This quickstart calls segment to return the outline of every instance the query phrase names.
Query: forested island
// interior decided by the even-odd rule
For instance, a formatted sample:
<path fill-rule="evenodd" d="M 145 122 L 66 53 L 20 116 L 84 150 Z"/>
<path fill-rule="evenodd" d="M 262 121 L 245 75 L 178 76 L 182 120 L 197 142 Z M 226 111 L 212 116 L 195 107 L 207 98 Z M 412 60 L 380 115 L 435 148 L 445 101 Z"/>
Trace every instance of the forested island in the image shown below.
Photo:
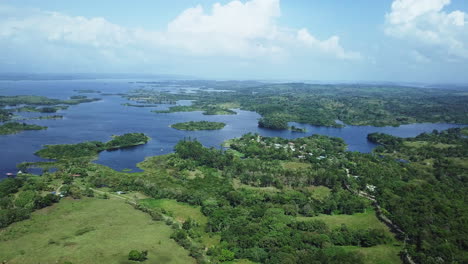
<path fill-rule="evenodd" d="M 198 121 L 197 121 L 191 121 L 187 122 L 172 124 L 171 127 L 180 130 L 196 131 L 197 130 L 218 130 L 224 128 L 226 124 L 221 122 Z"/>
<path fill-rule="evenodd" d="M 102 93 L 102 92 L 98 90 L 88 89 L 78 89 L 74 90 L 75 92 L 82 93 L 95 93 L 99 94 Z"/>
<path fill-rule="evenodd" d="M 145 144 L 151 139 L 143 133 L 128 133 L 120 136 L 113 136 L 113 139 L 105 143 L 97 141 L 93 141 L 75 144 L 47 145 L 42 149 L 34 153 L 38 156 L 44 158 L 61 160 L 65 159 L 84 158 L 88 158 L 92 159 L 96 157 L 99 152 L 106 150 L 112 150 L 136 146 Z"/>
<path fill-rule="evenodd" d="M 46 120 L 59 119 L 63 119 L 63 116 L 61 115 L 45 115 L 47 116 L 43 116 L 28 118 L 31 119 Z"/>
<path fill-rule="evenodd" d="M 124 106 L 137 107 L 156 107 L 159 105 L 157 104 L 138 104 L 126 103 L 121 104 Z"/>
<path fill-rule="evenodd" d="M 155 110 L 152 112 L 157 113 L 167 113 L 184 112 L 199 111 L 203 111 L 204 116 L 205 115 L 232 115 L 237 114 L 236 112 L 230 109 L 218 106 L 211 106 L 207 105 L 209 106 L 198 107 L 200 106 L 173 106 L 171 107 L 167 110 Z"/>
<path fill-rule="evenodd" d="M 83 103 L 87 103 L 97 101 L 101 99 L 95 98 L 89 98 L 86 96 L 78 95 L 80 96 L 72 96 L 67 100 L 54 99 L 42 96 L 28 95 L 18 95 L 16 96 L 0 96 L 0 122 L 10 121 L 15 117 L 15 113 L 27 112 L 50 113 L 55 113 L 60 110 L 66 110 L 71 105 L 75 105 Z M 39 119 L 49 119 L 47 116 L 42 118 L 36 118 Z M 54 119 L 59 119 L 57 114 Z"/>
<path fill-rule="evenodd" d="M 73 105 L 90 102 L 96 101 L 101 99 L 93 98 L 89 98 L 85 96 L 71 96 L 69 100 L 54 99 L 42 96 L 28 95 L 19 95 L 15 96 L 0 96 L 0 106 L 6 106 L 29 105 L 58 105 L 62 104 L 67 105 Z"/>
<path fill-rule="evenodd" d="M 16 134 L 17 133 L 28 130 L 44 130 L 48 127 L 36 125 L 23 123 L 13 122 L 8 122 L 1 125 L 0 126 L 0 135 Z"/>

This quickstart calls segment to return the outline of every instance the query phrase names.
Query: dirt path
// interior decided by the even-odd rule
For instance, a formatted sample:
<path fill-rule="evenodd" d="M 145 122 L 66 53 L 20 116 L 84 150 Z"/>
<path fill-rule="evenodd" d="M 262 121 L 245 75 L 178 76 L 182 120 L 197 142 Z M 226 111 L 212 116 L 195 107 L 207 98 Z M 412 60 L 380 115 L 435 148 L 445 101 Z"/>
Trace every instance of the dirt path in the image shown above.
<path fill-rule="evenodd" d="M 62 184 L 55 190 L 55 194 L 59 194 L 60 191 L 63 186 L 63 184 Z"/>
<path fill-rule="evenodd" d="M 116 194 L 111 193 L 102 191 L 92 188 L 89 188 L 92 190 L 97 193 L 104 195 L 105 194 L 110 196 L 116 198 L 124 200 L 129 203 L 133 205 L 136 205 L 137 203 L 128 198 L 120 196 Z"/>
<path fill-rule="evenodd" d="M 352 193 L 353 193 L 359 196 L 367 199 L 371 201 L 376 211 L 376 212 L 378 219 L 388 226 L 393 232 L 401 235 L 404 237 L 404 241 L 405 245 L 406 245 L 408 238 L 406 234 L 399 226 L 392 222 L 389 218 L 385 216 L 382 209 L 374 195 L 371 195 L 366 192 L 362 191 L 355 191 L 351 189 L 349 185 L 345 184 L 344 183 L 345 188 Z M 404 249 L 404 254 L 405 262 L 411 264 L 416 264 L 408 253 L 406 249 Z M 348 178 L 352 177 L 351 176 L 348 168 L 345 168 L 346 173 Z"/>

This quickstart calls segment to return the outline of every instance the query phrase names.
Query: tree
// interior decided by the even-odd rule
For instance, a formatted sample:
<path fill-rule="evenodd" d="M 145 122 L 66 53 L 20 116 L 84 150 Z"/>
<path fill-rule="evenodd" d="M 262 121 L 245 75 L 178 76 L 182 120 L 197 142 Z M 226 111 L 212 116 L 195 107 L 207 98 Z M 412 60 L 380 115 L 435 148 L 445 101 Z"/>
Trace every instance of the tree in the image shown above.
<path fill-rule="evenodd" d="M 221 262 L 230 261 L 234 260 L 235 254 L 235 253 L 227 249 L 222 249 L 219 256 L 218 255 L 218 260 Z"/>

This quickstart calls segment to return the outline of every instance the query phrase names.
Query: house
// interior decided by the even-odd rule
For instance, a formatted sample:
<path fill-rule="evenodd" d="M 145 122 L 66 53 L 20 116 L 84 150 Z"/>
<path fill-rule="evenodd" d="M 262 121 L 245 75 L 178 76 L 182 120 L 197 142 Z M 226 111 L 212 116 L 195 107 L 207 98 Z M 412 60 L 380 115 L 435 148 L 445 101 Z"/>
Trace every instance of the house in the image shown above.
<path fill-rule="evenodd" d="M 369 191 L 374 192 L 376 188 L 376 186 L 368 184 L 367 183 L 366 187 Z"/>

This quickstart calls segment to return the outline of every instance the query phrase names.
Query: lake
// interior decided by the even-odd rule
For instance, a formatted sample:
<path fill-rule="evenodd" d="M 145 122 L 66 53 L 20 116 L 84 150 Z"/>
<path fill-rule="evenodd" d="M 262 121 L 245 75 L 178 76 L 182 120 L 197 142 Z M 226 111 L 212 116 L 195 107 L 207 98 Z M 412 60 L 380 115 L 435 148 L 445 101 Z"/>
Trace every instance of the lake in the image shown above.
<path fill-rule="evenodd" d="M 135 83 L 136 80 L 56 80 L 52 81 L 0 81 L 0 95 L 39 95 L 61 99 L 66 99 L 73 95 L 84 95 L 101 98 L 101 101 L 71 106 L 66 110 L 57 112 L 65 118 L 57 120 L 29 120 L 24 122 L 46 126 L 47 130 L 22 132 L 18 134 L 0 136 L 0 178 L 5 177 L 5 173 L 17 171 L 16 164 L 26 161 L 42 161 L 33 154 L 47 144 L 66 144 L 79 143 L 85 141 L 109 141 L 112 135 L 117 135 L 133 132 L 142 132 L 153 138 L 148 144 L 122 150 L 102 152 L 96 162 L 113 168 L 117 170 L 130 169 L 137 171 L 136 163 L 143 161 L 145 157 L 170 153 L 177 142 L 185 138 L 196 138 L 206 146 L 218 148 L 223 141 L 251 132 L 266 136 L 277 136 L 285 138 L 295 138 L 319 134 L 343 138 L 351 151 L 370 152 L 376 145 L 367 140 L 367 134 L 374 132 L 380 132 L 402 137 L 412 137 L 424 132 L 430 132 L 435 129 L 441 130 L 464 125 L 446 124 L 414 124 L 397 127 L 349 126 L 342 128 L 333 128 L 291 123 L 293 125 L 306 128 L 308 133 L 262 129 L 257 126 L 257 121 L 260 117 L 257 113 L 235 109 L 237 115 L 206 116 L 199 112 L 189 112 L 162 114 L 157 114 L 149 111 L 167 109 L 168 105 L 160 105 L 156 107 L 131 107 L 121 105 L 129 101 L 117 95 L 79 94 L 73 90 L 86 89 L 98 90 L 104 93 L 124 93 L 136 88 L 141 88 L 142 84 Z M 181 131 L 168 127 L 173 123 L 202 120 L 222 122 L 227 124 L 222 130 L 206 131 Z M 177 92 L 178 87 L 162 87 L 159 89 Z M 190 101 L 178 101 L 179 105 L 188 105 Z M 39 113 L 24 113 L 23 116 L 33 116 Z"/>

